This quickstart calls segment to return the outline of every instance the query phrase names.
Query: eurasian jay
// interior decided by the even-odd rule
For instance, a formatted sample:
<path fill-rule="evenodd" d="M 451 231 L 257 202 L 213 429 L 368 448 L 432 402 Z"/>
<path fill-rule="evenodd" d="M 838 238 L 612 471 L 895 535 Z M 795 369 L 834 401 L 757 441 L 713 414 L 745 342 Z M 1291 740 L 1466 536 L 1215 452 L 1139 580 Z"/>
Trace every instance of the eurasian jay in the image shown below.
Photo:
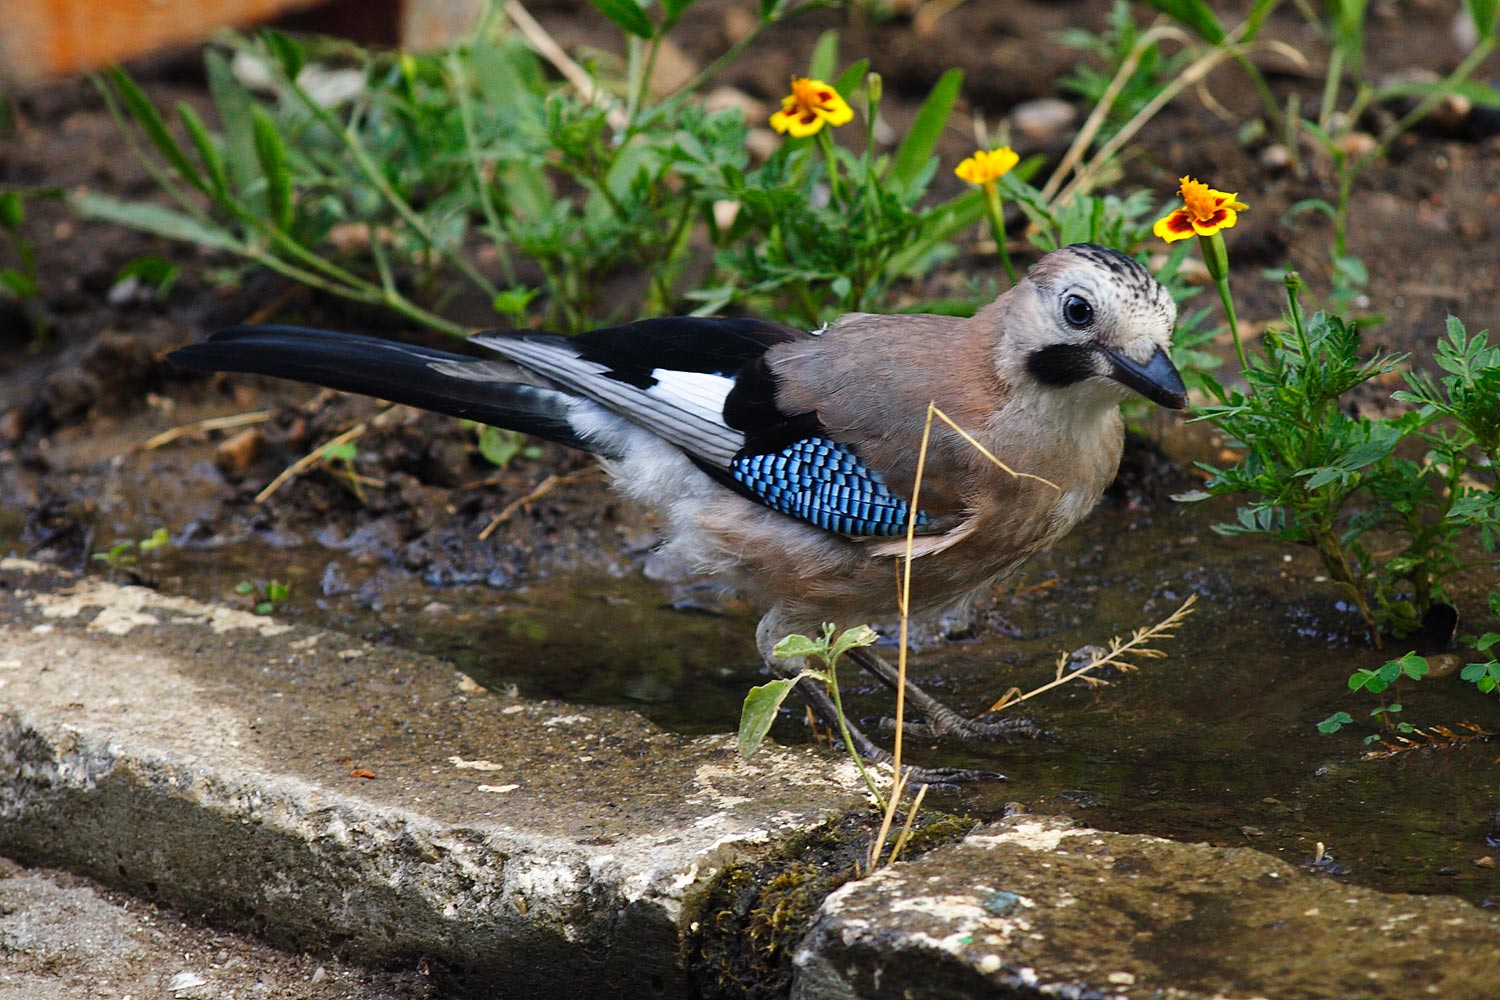
<path fill-rule="evenodd" d="M 719 577 L 768 609 L 757 630 L 758 649 L 774 675 L 794 676 L 800 665 L 777 660 L 771 649 L 786 634 L 896 618 L 898 565 L 905 549 L 908 517 L 916 520 L 910 611 L 914 617 L 937 615 L 987 593 L 1034 553 L 1062 537 L 1091 510 L 1117 471 L 1124 437 L 1119 403 L 1133 391 L 1166 408 L 1185 406 L 1184 382 L 1167 355 L 1177 310 L 1168 291 L 1132 258 L 1094 244 L 1075 244 L 1047 254 L 1017 284 L 972 317 L 850 314 L 813 333 L 758 319 L 658 318 L 566 337 L 525 331 L 478 333 L 469 339 L 499 356 L 490 360 L 355 335 L 281 326 L 248 326 L 225 330 L 168 356 L 185 369 L 269 374 L 364 394 L 521 431 L 596 454 L 623 493 L 657 512 L 665 521 L 666 549 L 699 572 Z M 907 696 L 940 735 L 1001 737 L 1012 724 L 968 720 L 909 684 Z M 909 507 L 929 401 L 1022 477 L 1000 468 L 949 427 L 934 424 L 915 514 Z M 836 724 L 837 712 L 823 690 L 803 682 L 802 691 L 825 722 Z M 855 650 L 857 662 L 894 687 L 895 671 L 868 650 Z M 850 735 L 864 756 L 888 761 L 886 752 L 853 727 Z M 975 772 L 921 771 L 918 780 L 957 780 Z"/>

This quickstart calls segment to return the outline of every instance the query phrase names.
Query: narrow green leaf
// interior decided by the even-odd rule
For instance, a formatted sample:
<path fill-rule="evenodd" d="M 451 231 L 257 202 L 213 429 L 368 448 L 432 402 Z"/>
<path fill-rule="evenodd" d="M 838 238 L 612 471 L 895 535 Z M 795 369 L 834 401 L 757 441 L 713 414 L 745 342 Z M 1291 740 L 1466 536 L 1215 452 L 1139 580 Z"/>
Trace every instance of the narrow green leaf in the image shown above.
<path fill-rule="evenodd" d="M 235 77 L 226 59 L 216 51 L 210 50 L 205 53 L 204 61 L 209 88 L 225 131 L 225 157 L 227 172 L 236 194 L 248 201 L 253 209 L 264 206 L 264 194 L 250 194 L 260 175 L 256 151 L 251 111 L 254 102 L 250 94 Z"/>
<path fill-rule="evenodd" d="M 934 150 L 951 114 L 963 81 L 963 71 L 949 68 L 939 79 L 922 104 L 908 132 L 896 150 L 890 170 L 891 178 L 904 186 L 909 185 L 931 158 Z"/>
<path fill-rule="evenodd" d="M 665 19 L 665 25 L 670 25 L 676 22 L 679 17 L 697 1 L 695 0 L 661 0 Z"/>
<path fill-rule="evenodd" d="M 263 107 L 256 105 L 252 107 L 252 115 L 256 153 L 266 182 L 268 205 L 271 221 L 283 232 L 290 231 L 293 215 L 291 178 L 286 162 L 286 147 L 273 119 Z"/>
<path fill-rule="evenodd" d="M 184 102 L 179 102 L 175 108 L 188 133 L 200 160 L 203 164 L 208 180 L 216 194 L 222 197 L 228 192 L 228 179 L 223 158 L 202 120 L 192 108 Z"/>
<path fill-rule="evenodd" d="M 260 33 L 260 38 L 270 55 L 274 57 L 289 80 L 295 81 L 305 63 L 305 50 L 298 41 L 283 33 L 265 28 Z"/>
<path fill-rule="evenodd" d="M 650 39 L 656 35 L 656 27 L 645 14 L 635 0 L 590 0 L 593 6 L 622 29 L 641 38 Z"/>
<path fill-rule="evenodd" d="M 12 190 L 0 192 L 0 226 L 11 231 L 19 230 L 24 221 L 25 212 L 23 200 L 19 192 Z"/>
<path fill-rule="evenodd" d="M 123 201 L 107 195 L 87 191 L 68 195 L 67 204 L 84 217 L 114 223 L 175 240 L 192 243 L 209 248 L 235 251 L 241 245 L 228 231 L 208 225 L 180 211 L 155 204 Z"/>
<path fill-rule="evenodd" d="M 738 750 L 743 757 L 751 757 L 764 740 L 780 708 L 801 677 L 791 679 L 775 679 L 765 684 L 751 688 L 744 701 L 737 742 Z"/>
<path fill-rule="evenodd" d="M 1497 24 L 1497 11 L 1500 11 L 1500 0 L 1466 0 L 1466 7 L 1481 38 L 1488 37 L 1500 28 Z"/>
<path fill-rule="evenodd" d="M 833 83 L 834 88 L 846 99 L 858 88 L 869 70 L 869 59 L 861 59 L 846 69 Z"/>
<path fill-rule="evenodd" d="M 838 61 L 839 35 L 837 29 L 829 29 L 821 34 L 816 41 L 809 62 L 809 77 L 826 81 L 834 72 Z"/>
<path fill-rule="evenodd" d="M 779 15 L 779 8 L 784 0 L 761 0 L 760 7 L 760 19 L 763 21 L 774 21 Z"/>
<path fill-rule="evenodd" d="M 208 186 L 183 149 L 172 136 L 157 108 L 130 76 L 117 66 L 105 71 L 108 79 L 127 110 L 152 145 L 186 182 L 201 190 L 207 191 Z"/>
<path fill-rule="evenodd" d="M 1150 5 L 1176 20 L 1211 44 L 1217 45 L 1223 41 L 1226 34 L 1219 20 L 1209 5 L 1200 0 L 1146 0 Z"/>

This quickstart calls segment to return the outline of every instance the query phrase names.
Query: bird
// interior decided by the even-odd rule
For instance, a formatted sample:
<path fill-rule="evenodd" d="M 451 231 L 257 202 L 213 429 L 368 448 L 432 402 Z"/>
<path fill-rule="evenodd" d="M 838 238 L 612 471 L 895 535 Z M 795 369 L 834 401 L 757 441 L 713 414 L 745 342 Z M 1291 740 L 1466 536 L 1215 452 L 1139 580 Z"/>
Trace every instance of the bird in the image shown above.
<path fill-rule="evenodd" d="M 529 330 L 480 332 L 468 338 L 487 355 L 478 357 L 362 335 L 279 325 L 240 326 L 218 332 L 167 357 L 185 369 L 265 374 L 371 396 L 534 435 L 597 455 L 621 493 L 661 516 L 665 551 L 698 573 L 718 578 L 765 610 L 755 633 L 758 650 L 773 676 L 796 677 L 802 664 L 775 656 L 777 640 L 791 633 L 815 634 L 824 621 L 847 626 L 897 617 L 897 573 L 912 528 L 909 614 L 928 619 L 970 604 L 1080 523 L 1116 475 L 1124 443 L 1120 404 L 1133 393 L 1170 410 L 1186 407 L 1185 384 L 1169 356 L 1177 309 L 1170 293 L 1135 258 L 1102 246 L 1081 242 L 1046 253 L 1019 281 L 971 316 L 850 313 L 813 332 L 754 317 L 659 317 L 566 336 Z M 1000 739 L 1021 723 L 968 719 L 907 681 L 907 698 L 938 736 Z M 839 713 L 823 688 L 804 682 L 797 686 L 817 715 L 838 732 Z M 897 672 L 872 650 L 852 650 L 854 661 L 894 689 Z M 917 779 L 943 784 L 995 774 L 966 768 L 919 768 Z M 890 754 L 849 722 L 848 737 L 862 757 L 889 762 Z M 953 422 L 932 424 L 920 485 L 917 470 L 930 404 Z M 965 435 L 1005 463 L 984 456 Z"/>

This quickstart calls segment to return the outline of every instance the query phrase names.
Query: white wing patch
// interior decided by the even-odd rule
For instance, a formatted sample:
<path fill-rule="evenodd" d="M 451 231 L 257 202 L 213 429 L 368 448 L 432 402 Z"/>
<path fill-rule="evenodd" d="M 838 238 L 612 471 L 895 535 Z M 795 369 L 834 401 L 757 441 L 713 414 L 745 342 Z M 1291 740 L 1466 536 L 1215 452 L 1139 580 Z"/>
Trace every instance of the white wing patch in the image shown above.
<path fill-rule="evenodd" d="M 652 375 L 657 384 L 645 390 L 650 395 L 694 413 L 701 418 L 721 422 L 725 401 L 734 384 L 733 379 L 717 374 L 679 371 L 664 369 L 654 369 Z"/>
<path fill-rule="evenodd" d="M 592 400 L 698 458 L 724 469 L 743 446 L 745 436 L 723 424 L 722 407 L 734 381 L 718 375 L 657 369 L 652 372 L 655 383 L 644 389 L 610 376 L 607 365 L 581 358 L 563 342 L 478 335 L 470 339 L 502 354 L 559 386 Z"/>

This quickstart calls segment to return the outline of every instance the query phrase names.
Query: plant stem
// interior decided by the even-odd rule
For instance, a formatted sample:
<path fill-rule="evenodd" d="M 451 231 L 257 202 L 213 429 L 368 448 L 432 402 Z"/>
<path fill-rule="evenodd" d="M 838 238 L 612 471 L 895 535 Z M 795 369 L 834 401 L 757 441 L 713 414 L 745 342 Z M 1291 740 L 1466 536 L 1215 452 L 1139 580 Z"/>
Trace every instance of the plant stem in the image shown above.
<path fill-rule="evenodd" d="M 819 128 L 815 140 L 824 158 L 830 184 L 831 200 L 841 205 L 844 201 L 842 180 L 839 173 L 834 146 L 829 127 Z"/>
<path fill-rule="evenodd" d="M 1008 279 L 1013 286 L 1017 283 L 1017 275 L 1008 253 L 1006 228 L 1004 218 L 1002 201 L 996 182 L 991 181 L 982 185 L 988 217 L 997 244 L 998 252 Z"/>
<path fill-rule="evenodd" d="M 858 751 L 850 733 L 841 700 L 835 666 L 832 661 L 825 661 L 827 666 L 827 686 L 837 711 L 839 727 L 842 737 L 859 772 L 876 802 L 879 809 L 883 811 L 886 807 L 886 800 L 881 794 L 877 785 L 865 766 L 861 755 Z"/>

